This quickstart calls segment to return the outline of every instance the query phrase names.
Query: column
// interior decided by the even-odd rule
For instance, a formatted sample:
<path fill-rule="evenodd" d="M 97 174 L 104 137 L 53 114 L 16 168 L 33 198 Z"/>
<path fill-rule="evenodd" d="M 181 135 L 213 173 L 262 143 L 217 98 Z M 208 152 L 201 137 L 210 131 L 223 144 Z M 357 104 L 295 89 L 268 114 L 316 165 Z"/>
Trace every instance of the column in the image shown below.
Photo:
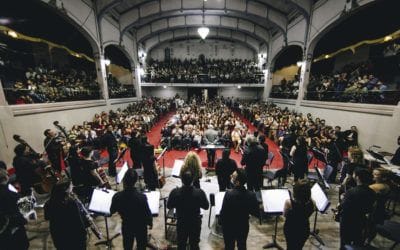
<path fill-rule="evenodd" d="M 136 79 L 135 85 L 137 97 L 140 99 L 142 98 L 141 83 L 141 70 L 142 70 L 139 64 L 138 63 L 138 67 L 137 65 L 135 72 L 134 70 L 135 74 L 135 81 Z"/>
<path fill-rule="evenodd" d="M 98 82 L 100 86 L 101 94 L 104 100 L 108 101 L 109 97 L 108 89 L 107 78 L 106 68 L 104 60 L 104 54 L 99 53 L 95 53 L 94 55 L 96 68 L 97 78 Z"/>
<path fill-rule="evenodd" d="M 5 95 L 2 84 L 2 83 L 0 78 L 0 106 L 6 106 L 8 105 L 7 101 L 5 97 Z"/>
<path fill-rule="evenodd" d="M 270 98 L 269 97 L 272 87 L 272 82 L 273 76 L 272 69 L 273 68 L 269 67 L 264 71 L 264 79 L 265 83 L 264 85 L 263 100 L 266 101 Z"/>
<path fill-rule="evenodd" d="M 305 93 L 307 90 L 307 88 L 309 81 L 310 72 L 312 60 L 312 54 L 305 54 L 307 55 L 303 57 L 303 60 L 301 68 L 300 77 L 299 92 L 298 97 L 296 101 L 296 106 L 298 107 L 300 106 L 300 102 L 304 99 Z"/>

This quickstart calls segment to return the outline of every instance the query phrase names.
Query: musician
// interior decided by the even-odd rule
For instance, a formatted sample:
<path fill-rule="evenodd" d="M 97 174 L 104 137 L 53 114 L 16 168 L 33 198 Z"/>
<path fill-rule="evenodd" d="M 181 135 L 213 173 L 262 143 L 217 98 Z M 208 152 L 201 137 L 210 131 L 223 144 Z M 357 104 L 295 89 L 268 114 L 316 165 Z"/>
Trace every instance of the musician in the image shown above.
<path fill-rule="evenodd" d="M 113 133 L 113 127 L 112 125 L 108 125 L 106 133 L 103 135 L 102 140 L 103 145 L 105 146 L 108 152 L 109 156 L 108 170 L 108 174 L 113 177 L 117 176 L 116 175 L 116 167 L 114 162 L 117 158 L 118 154 L 118 146 L 117 141 Z"/>
<path fill-rule="evenodd" d="M 339 164 L 342 160 L 342 156 L 340 151 L 337 145 L 336 144 L 336 135 L 332 134 L 330 140 L 329 138 L 326 147 L 328 152 L 327 154 L 327 158 L 328 164 L 332 166 L 333 170 L 331 175 L 329 177 L 328 182 L 331 183 L 335 183 L 338 170 L 338 166 Z"/>
<path fill-rule="evenodd" d="M 141 161 L 143 165 L 143 170 L 144 180 L 146 185 L 149 190 L 154 190 L 157 188 L 158 182 L 158 174 L 155 166 L 155 162 L 156 158 L 154 155 L 154 146 L 149 143 L 148 140 L 147 136 L 142 136 L 141 139 Z"/>
<path fill-rule="evenodd" d="M 137 173 L 134 169 L 130 169 L 124 174 L 123 182 L 124 190 L 119 192 L 113 196 L 110 210 L 111 214 L 118 212 L 122 219 L 122 224 L 123 246 L 125 250 L 133 250 L 133 241 L 136 239 L 137 250 L 142 250 L 146 249 L 147 241 L 147 226 L 152 227 L 152 215 L 145 195 L 138 192 L 135 187 L 138 178 Z"/>
<path fill-rule="evenodd" d="M 180 176 L 182 176 L 185 172 L 189 171 L 191 174 L 193 178 L 193 186 L 200 189 L 200 181 L 199 181 L 202 176 L 201 166 L 201 162 L 200 158 L 197 153 L 193 152 L 189 152 L 186 156 L 180 172 Z"/>
<path fill-rule="evenodd" d="M 54 170 L 60 173 L 61 171 L 61 166 L 62 156 L 63 144 L 57 137 L 57 133 L 50 129 L 45 129 L 44 134 L 46 137 L 44 141 L 44 147 L 52 166 Z"/>
<path fill-rule="evenodd" d="M 284 206 L 284 215 L 286 218 L 284 226 L 284 232 L 287 244 L 287 250 L 298 249 L 302 249 L 305 243 L 309 236 L 310 232 L 309 218 L 315 209 L 315 205 L 311 199 L 311 189 L 309 183 L 305 180 L 301 180 L 295 184 L 293 188 L 293 199 L 286 200 Z"/>
<path fill-rule="evenodd" d="M 133 162 L 133 168 L 138 169 L 142 167 L 141 156 L 140 158 L 141 152 L 141 146 L 140 133 L 134 130 L 131 134 L 131 138 L 128 143 L 130 150 L 130 155 Z"/>
<path fill-rule="evenodd" d="M 290 152 L 290 157 L 291 155 L 294 164 L 292 170 L 294 174 L 294 179 L 295 183 L 298 179 L 304 179 L 305 175 L 308 171 L 307 147 L 304 137 L 298 137 L 296 140 L 296 145 L 292 146 L 292 148 Z"/>
<path fill-rule="evenodd" d="M 210 124 L 204 134 L 203 138 L 205 145 L 208 145 L 217 144 L 219 139 L 218 137 L 218 133 L 214 128 L 214 126 Z M 215 157 L 216 150 L 214 149 L 208 149 L 206 150 L 207 152 L 208 168 L 212 168 L 214 167 Z"/>
<path fill-rule="evenodd" d="M 23 144 L 19 144 L 15 147 L 14 151 L 16 155 L 13 160 L 13 165 L 15 169 L 16 173 L 16 178 L 19 183 L 21 187 L 21 191 L 20 192 L 21 196 L 31 195 L 31 187 L 36 183 L 41 182 L 41 179 L 35 171 L 39 167 L 35 160 L 31 157 L 30 148 Z"/>
<path fill-rule="evenodd" d="M 176 208 L 177 222 L 177 230 L 178 250 L 186 250 L 187 240 L 189 239 L 190 250 L 198 250 L 199 248 L 201 225 L 201 221 L 200 208 L 207 210 L 210 206 L 205 193 L 203 190 L 193 187 L 193 175 L 188 171 L 181 176 L 183 187 L 173 189 L 170 194 L 167 205 L 168 209 Z"/>
<path fill-rule="evenodd" d="M 347 191 L 341 204 L 340 205 L 341 210 L 340 227 L 340 237 L 341 249 L 344 249 L 345 244 L 352 244 L 358 246 L 362 246 L 364 242 L 363 232 L 366 226 L 367 220 L 366 215 L 371 212 L 375 201 L 375 193 L 371 188 L 367 187 L 371 180 L 371 173 L 364 169 L 356 169 L 353 176 L 357 184 L 357 186 Z"/>
<path fill-rule="evenodd" d="M 248 146 L 245 150 L 242 157 L 241 161 L 241 165 L 245 165 L 245 168 L 248 180 L 247 187 L 249 191 L 259 191 L 262 184 L 262 175 L 263 167 L 266 161 L 267 157 L 263 148 L 258 143 L 257 139 L 253 136 L 249 136 L 246 142 Z"/>
<path fill-rule="evenodd" d="M 258 136 L 258 141 L 261 146 L 264 150 L 266 155 L 268 156 L 269 150 L 268 144 L 265 141 L 266 138 L 265 135 L 262 135 Z"/>
<path fill-rule="evenodd" d="M 19 198 L 18 194 L 13 192 L 8 189 L 8 176 L 6 170 L 0 169 L 0 236 L 0 248 L 6 250 L 24 250 L 29 248 L 29 243 L 24 226 L 27 222 L 19 211 L 17 204 Z"/>
<path fill-rule="evenodd" d="M 246 174 L 243 169 L 237 169 L 232 175 L 232 182 L 234 186 L 233 189 L 226 192 L 224 197 L 220 214 L 220 220 L 222 227 L 225 246 L 225 250 L 230 250 L 235 248 L 235 242 L 237 242 L 237 246 L 239 250 L 246 249 L 246 243 L 249 230 L 249 215 L 258 216 L 259 212 L 258 202 L 255 193 L 248 191 L 244 186 L 247 180 Z"/>
<path fill-rule="evenodd" d="M 216 166 L 216 173 L 218 180 L 219 190 L 224 192 L 227 188 L 231 188 L 231 182 L 230 184 L 231 175 L 237 170 L 237 166 L 236 161 L 230 158 L 230 149 L 224 149 L 222 153 L 222 158 L 217 161 Z"/>
<path fill-rule="evenodd" d="M 396 151 L 392 159 L 391 158 L 391 163 L 395 165 L 400 165 L 400 135 L 397 139 L 397 140 L 399 147 Z"/>
<path fill-rule="evenodd" d="M 70 181 L 64 181 L 57 184 L 52 190 L 50 199 L 45 203 L 44 210 L 44 215 L 46 220 L 49 220 L 50 232 L 54 245 L 59 250 L 81 249 L 86 250 L 86 245 L 87 235 L 84 215 L 83 215 L 78 203 L 70 196 L 71 189 L 71 185 Z"/>

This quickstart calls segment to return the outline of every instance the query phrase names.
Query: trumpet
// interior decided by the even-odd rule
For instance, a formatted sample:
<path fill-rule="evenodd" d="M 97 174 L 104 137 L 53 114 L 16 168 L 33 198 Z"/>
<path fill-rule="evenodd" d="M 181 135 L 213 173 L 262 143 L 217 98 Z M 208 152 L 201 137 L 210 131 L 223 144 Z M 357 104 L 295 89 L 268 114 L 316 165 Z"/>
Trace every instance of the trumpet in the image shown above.
<path fill-rule="evenodd" d="M 71 192 L 70 193 L 70 198 L 76 202 L 82 215 L 84 216 L 85 220 L 85 224 L 88 228 L 89 226 L 91 230 L 95 235 L 98 239 L 102 239 L 103 237 L 102 233 L 97 226 L 94 221 L 88 210 L 87 210 L 83 204 L 76 195 L 75 193 Z"/>

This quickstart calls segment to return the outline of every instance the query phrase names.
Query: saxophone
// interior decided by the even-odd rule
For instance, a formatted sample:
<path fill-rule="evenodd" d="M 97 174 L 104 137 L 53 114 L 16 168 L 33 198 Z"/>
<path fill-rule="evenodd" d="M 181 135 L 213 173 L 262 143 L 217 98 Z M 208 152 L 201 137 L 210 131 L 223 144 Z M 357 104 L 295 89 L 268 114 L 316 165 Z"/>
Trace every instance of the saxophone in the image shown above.
<path fill-rule="evenodd" d="M 103 237 L 102 233 L 97 226 L 94 221 L 90 213 L 85 207 L 84 205 L 79 199 L 74 192 L 70 192 L 70 198 L 76 202 L 79 208 L 79 210 L 84 217 L 85 219 L 85 226 L 90 227 L 91 230 L 95 235 L 98 239 L 102 239 Z"/>

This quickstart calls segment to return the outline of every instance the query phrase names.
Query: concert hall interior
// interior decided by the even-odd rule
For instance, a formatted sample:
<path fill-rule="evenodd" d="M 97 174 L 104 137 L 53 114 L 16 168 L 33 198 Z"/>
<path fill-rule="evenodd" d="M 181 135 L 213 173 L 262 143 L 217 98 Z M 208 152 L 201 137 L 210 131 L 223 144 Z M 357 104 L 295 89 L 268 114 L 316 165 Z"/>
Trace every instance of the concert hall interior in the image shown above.
<path fill-rule="evenodd" d="M 0 2 L 0 250 L 161 249 L 321 249 L 400 249 L 400 0 L 5 0 Z"/>

